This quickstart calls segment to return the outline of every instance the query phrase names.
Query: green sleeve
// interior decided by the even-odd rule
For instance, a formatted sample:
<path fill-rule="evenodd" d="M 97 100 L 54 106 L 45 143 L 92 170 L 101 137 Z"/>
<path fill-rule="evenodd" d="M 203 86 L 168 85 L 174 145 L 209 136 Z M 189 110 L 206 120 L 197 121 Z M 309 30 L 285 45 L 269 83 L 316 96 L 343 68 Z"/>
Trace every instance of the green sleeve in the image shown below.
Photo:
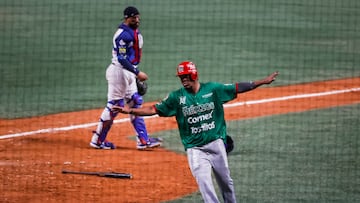
<path fill-rule="evenodd" d="M 226 84 L 216 83 L 216 91 L 219 98 L 223 103 L 225 103 L 234 99 L 237 97 L 236 89 L 236 85 L 234 84 Z"/>
<path fill-rule="evenodd" d="M 158 115 L 164 117 L 168 117 L 175 116 L 176 114 L 178 103 L 176 97 L 177 99 L 175 92 L 172 92 L 159 103 L 155 104 L 155 106 Z"/>

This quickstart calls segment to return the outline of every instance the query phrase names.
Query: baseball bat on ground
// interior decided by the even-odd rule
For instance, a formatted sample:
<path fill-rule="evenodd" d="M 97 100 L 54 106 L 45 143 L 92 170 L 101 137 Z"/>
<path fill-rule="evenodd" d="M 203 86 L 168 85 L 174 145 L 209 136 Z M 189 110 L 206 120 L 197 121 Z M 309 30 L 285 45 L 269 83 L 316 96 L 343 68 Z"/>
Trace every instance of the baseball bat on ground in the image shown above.
<path fill-rule="evenodd" d="M 80 171 L 76 171 L 62 170 L 62 173 L 65 174 L 81 174 L 90 175 L 94 175 L 102 177 L 115 178 L 130 179 L 132 178 L 132 174 L 128 173 L 124 173 L 110 172 L 92 172 Z"/>

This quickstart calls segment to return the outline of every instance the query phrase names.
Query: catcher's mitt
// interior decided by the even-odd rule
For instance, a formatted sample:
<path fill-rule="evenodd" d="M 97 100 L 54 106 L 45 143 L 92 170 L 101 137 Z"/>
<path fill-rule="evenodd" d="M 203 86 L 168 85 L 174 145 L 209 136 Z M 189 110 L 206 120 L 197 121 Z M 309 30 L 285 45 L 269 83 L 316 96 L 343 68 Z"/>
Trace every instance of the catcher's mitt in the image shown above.
<path fill-rule="evenodd" d="M 146 82 L 145 81 L 141 81 L 138 79 L 136 79 L 137 88 L 138 90 L 138 94 L 142 96 L 146 94 L 148 87 Z"/>
<path fill-rule="evenodd" d="M 233 151 L 234 147 L 234 142 L 231 136 L 227 135 L 226 136 L 226 142 L 225 146 L 226 148 L 226 152 L 229 153 L 232 151 Z"/>

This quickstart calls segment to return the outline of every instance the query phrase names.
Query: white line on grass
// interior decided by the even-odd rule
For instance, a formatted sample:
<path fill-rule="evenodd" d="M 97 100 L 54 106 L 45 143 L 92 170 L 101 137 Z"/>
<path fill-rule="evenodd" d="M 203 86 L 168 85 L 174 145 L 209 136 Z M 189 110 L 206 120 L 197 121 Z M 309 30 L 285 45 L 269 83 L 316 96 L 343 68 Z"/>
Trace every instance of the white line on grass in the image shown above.
<path fill-rule="evenodd" d="M 331 95 L 345 93 L 351 92 L 360 91 L 360 88 L 351 88 L 349 89 L 337 90 L 325 92 L 315 93 L 303 94 L 287 96 L 274 98 L 258 100 L 249 101 L 245 102 L 239 102 L 231 104 L 225 104 L 224 107 L 234 107 L 244 105 L 248 105 L 264 103 L 268 103 L 272 102 L 288 100 L 295 99 L 307 98 L 314 97 L 326 96 Z"/>
<path fill-rule="evenodd" d="M 303 94 L 280 97 L 279 97 L 267 99 L 248 101 L 244 102 L 239 102 L 230 104 L 226 104 L 225 103 L 224 108 L 228 108 L 245 105 L 249 105 L 274 102 L 287 100 L 296 99 L 315 97 L 319 97 L 323 96 L 353 92 L 360 91 L 360 87 L 358 88 L 354 88 L 339 90 L 338 90 L 316 93 Z M 0 135 L 0 140 L 3 139 L 18 137 L 31 135 L 45 133 L 51 133 L 61 131 L 68 131 L 72 130 L 92 127 L 97 125 L 98 124 L 96 121 L 95 123 L 91 123 L 76 125 L 70 125 L 72 126 L 54 128 L 42 129 L 34 131 L 25 132 L 12 134 L 2 135 Z M 129 118 L 124 118 L 120 119 L 114 120 L 114 123 L 118 123 L 129 122 Z M 152 116 L 144 117 L 144 119 L 148 119 L 157 117 L 159 116 L 156 115 Z"/>

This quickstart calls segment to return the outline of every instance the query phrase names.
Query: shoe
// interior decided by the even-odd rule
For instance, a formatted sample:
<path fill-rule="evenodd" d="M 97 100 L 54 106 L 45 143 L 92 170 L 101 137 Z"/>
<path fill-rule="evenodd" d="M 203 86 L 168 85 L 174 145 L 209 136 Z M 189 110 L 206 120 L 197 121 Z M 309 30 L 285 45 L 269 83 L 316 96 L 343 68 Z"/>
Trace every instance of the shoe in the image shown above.
<path fill-rule="evenodd" d="M 137 149 L 140 150 L 144 150 L 148 148 L 155 148 L 161 146 L 161 142 L 153 140 L 152 140 L 148 139 L 150 140 L 145 144 L 140 143 L 142 142 L 137 142 Z"/>
<path fill-rule="evenodd" d="M 90 146 L 97 149 L 115 149 L 115 145 L 112 143 L 107 141 L 103 141 L 105 142 L 99 143 L 90 142 Z"/>
<path fill-rule="evenodd" d="M 150 137 L 149 140 L 151 142 L 163 142 L 163 138 L 159 137 Z"/>

